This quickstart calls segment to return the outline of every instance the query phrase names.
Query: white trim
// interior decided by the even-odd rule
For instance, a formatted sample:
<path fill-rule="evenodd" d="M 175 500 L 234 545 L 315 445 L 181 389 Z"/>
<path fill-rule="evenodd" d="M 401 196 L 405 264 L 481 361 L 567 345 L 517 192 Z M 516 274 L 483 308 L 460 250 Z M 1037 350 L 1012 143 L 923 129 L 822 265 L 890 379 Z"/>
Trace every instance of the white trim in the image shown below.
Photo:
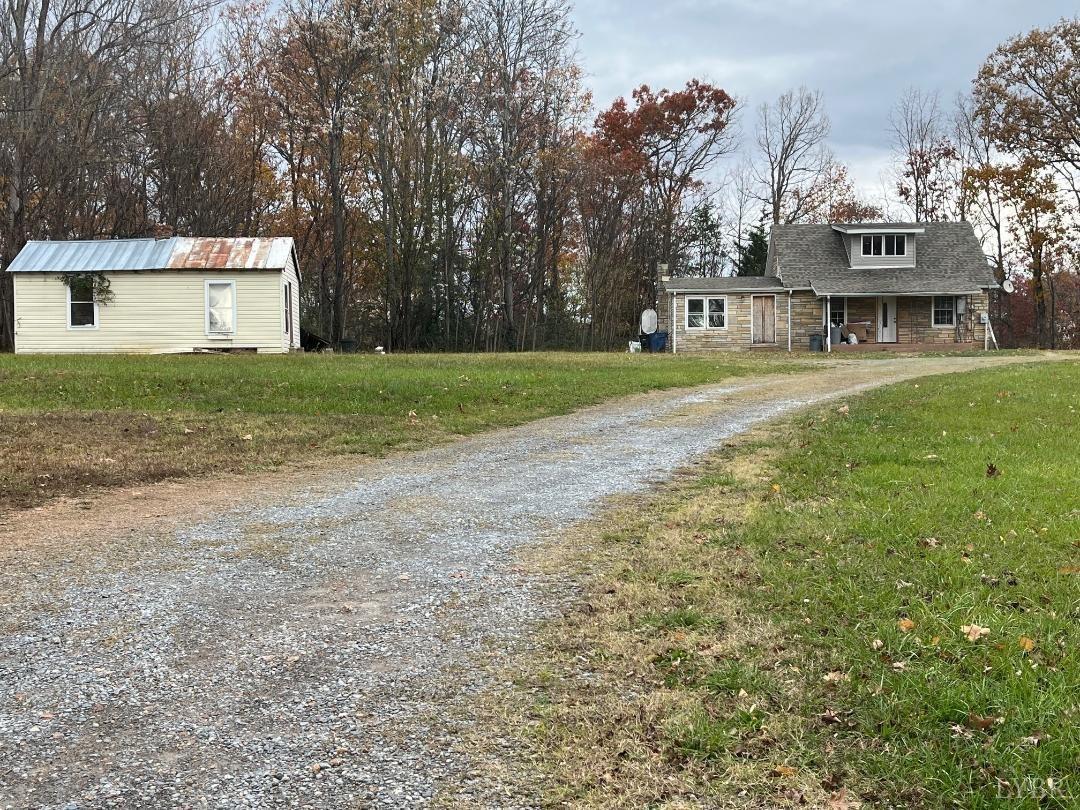
<path fill-rule="evenodd" d="M 93 303 L 94 321 L 92 325 L 73 325 L 71 321 L 71 309 L 72 303 L 70 285 L 64 284 L 67 291 L 66 321 L 68 330 L 75 331 L 96 330 L 100 327 L 99 310 L 99 303 L 95 300 L 73 302 L 78 304 Z"/>
<path fill-rule="evenodd" d="M 851 226 L 835 224 L 832 226 L 834 230 L 847 235 L 858 235 L 883 233 L 910 234 L 921 234 L 925 233 L 925 227 L 903 227 L 888 223 L 882 223 L 880 224 L 861 226 Z"/>
<path fill-rule="evenodd" d="M 726 295 L 695 295 L 684 297 L 684 330 L 689 331 L 704 331 L 709 330 L 716 331 L 727 330 L 729 321 L 729 315 L 728 300 Z M 724 325 L 719 327 L 709 326 L 709 308 L 708 302 L 712 300 L 723 300 L 723 308 Z M 703 326 L 689 326 L 689 304 L 690 300 L 701 300 L 703 304 Z"/>
<path fill-rule="evenodd" d="M 751 340 L 751 346 L 757 345 L 766 346 L 773 346 L 777 345 L 775 338 L 776 336 L 776 294 L 769 293 L 751 294 L 750 330 Z M 759 344 L 755 342 L 754 327 L 754 299 L 759 297 L 764 298 L 771 297 L 774 303 L 773 307 L 774 325 L 774 338 L 772 342 L 762 343 Z M 789 305 L 790 303 L 790 295 L 789 297 Z"/>
<path fill-rule="evenodd" d="M 955 329 L 958 321 L 957 304 L 957 298 L 960 296 L 952 295 L 936 295 L 930 296 L 931 304 L 930 308 L 931 322 L 931 328 L 940 329 Z M 937 322 L 936 317 L 937 308 L 935 298 L 952 298 L 952 322 L 946 324 Z"/>
<path fill-rule="evenodd" d="M 876 232 L 859 234 L 860 240 L 861 257 L 873 257 L 877 256 L 899 258 L 905 258 L 909 255 L 907 250 L 908 244 L 907 238 L 908 234 L 895 232 Z M 890 236 L 897 237 L 903 237 L 905 249 L 903 253 L 899 253 L 895 252 L 895 240 L 894 243 L 894 254 L 889 254 L 885 252 L 885 239 Z M 882 253 L 873 253 L 873 241 L 874 237 L 881 237 L 882 241 Z M 871 237 L 871 253 L 866 253 L 866 238 Z"/>
<path fill-rule="evenodd" d="M 204 285 L 204 328 L 206 336 L 211 339 L 234 339 L 238 330 L 238 307 L 235 280 L 227 279 L 206 279 Z M 232 307 L 233 311 L 232 324 L 232 330 L 228 332 L 214 332 L 210 330 L 209 299 L 209 290 L 211 285 L 222 285 L 227 284 L 232 287 Z"/>
<path fill-rule="evenodd" d="M 715 297 L 723 296 L 731 294 L 779 294 L 787 291 L 789 288 L 780 287 L 770 288 L 726 288 L 722 290 L 705 290 L 697 288 L 675 289 L 665 289 L 668 293 L 687 295 L 698 297 L 702 296 Z M 795 289 L 809 290 L 811 288 L 807 287 L 805 288 L 790 288 Z"/>

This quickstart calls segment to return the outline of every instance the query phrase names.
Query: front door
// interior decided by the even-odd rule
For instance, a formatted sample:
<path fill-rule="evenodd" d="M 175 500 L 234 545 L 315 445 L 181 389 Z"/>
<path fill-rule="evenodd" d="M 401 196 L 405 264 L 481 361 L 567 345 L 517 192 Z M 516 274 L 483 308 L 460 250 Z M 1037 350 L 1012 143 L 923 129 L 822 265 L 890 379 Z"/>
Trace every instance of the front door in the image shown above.
<path fill-rule="evenodd" d="M 883 343 L 897 343 L 896 308 L 897 310 L 897 300 L 895 296 L 890 297 L 881 297 L 879 300 L 879 341 Z"/>
<path fill-rule="evenodd" d="M 774 344 L 776 340 L 775 335 L 775 296 L 752 296 L 752 339 L 754 344 Z"/>

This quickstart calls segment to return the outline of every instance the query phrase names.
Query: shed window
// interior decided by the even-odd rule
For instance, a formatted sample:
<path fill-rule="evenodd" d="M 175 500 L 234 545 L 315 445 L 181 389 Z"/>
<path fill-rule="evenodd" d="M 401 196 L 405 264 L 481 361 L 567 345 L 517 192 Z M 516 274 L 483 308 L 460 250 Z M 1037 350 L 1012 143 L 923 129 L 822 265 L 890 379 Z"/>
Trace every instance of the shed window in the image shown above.
<path fill-rule="evenodd" d="M 97 304 L 94 299 L 94 285 L 91 277 L 77 278 L 68 284 L 68 328 L 97 328 Z"/>
<path fill-rule="evenodd" d="M 721 328 L 726 328 L 726 298 L 722 297 L 699 298 L 687 298 L 686 323 L 686 329 Z"/>
<path fill-rule="evenodd" d="M 235 333 L 236 317 L 236 306 L 235 283 L 231 281 L 208 281 L 206 287 L 206 330 L 208 334 L 221 335 L 228 335 Z"/>
<path fill-rule="evenodd" d="M 288 335 L 292 335 L 292 286 L 291 282 L 286 282 L 284 293 L 284 332 Z"/>
<path fill-rule="evenodd" d="M 933 326 L 937 327 L 942 326 L 953 326 L 955 323 L 955 296 L 935 296 L 933 299 Z"/>

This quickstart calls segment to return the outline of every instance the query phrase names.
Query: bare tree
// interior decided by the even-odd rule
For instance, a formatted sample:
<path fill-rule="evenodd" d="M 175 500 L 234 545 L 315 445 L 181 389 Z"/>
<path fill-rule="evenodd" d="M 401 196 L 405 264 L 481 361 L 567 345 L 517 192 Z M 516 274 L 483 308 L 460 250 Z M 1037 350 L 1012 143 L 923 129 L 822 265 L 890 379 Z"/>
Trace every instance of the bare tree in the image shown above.
<path fill-rule="evenodd" d="M 101 203 L 107 196 L 105 185 L 121 176 L 118 165 L 125 155 L 118 141 L 129 129 L 130 117 L 124 90 L 142 78 L 137 69 L 162 58 L 165 43 L 178 44 L 197 40 L 209 3 L 196 0 L 7 0 L 0 22 L 0 105 L 5 111 L 0 120 L 0 163 L 2 223 L 0 259 L 5 267 L 31 236 L 100 236 L 110 214 Z M 0 279 L 0 347 L 11 348 L 13 337 L 11 280 L 5 273 Z"/>
<path fill-rule="evenodd" d="M 755 176 L 760 188 L 759 196 L 773 224 L 801 222 L 808 215 L 806 190 L 818 183 L 831 167 L 833 160 L 826 144 L 830 131 L 830 125 L 821 94 L 802 87 L 782 94 L 773 104 L 764 104 L 759 108 L 757 137 L 758 157 L 754 164 Z"/>
<path fill-rule="evenodd" d="M 480 79 L 488 94 L 485 101 L 486 120 L 482 130 L 484 158 L 492 168 L 493 213 L 498 224 L 496 244 L 502 296 L 500 311 L 508 349 L 516 345 L 517 331 L 514 262 L 515 251 L 514 214 L 527 164 L 535 155 L 529 129 L 535 115 L 540 85 L 536 80 L 570 57 L 569 45 L 577 34 L 570 21 L 570 8 L 566 0 L 484 0 L 475 4 L 472 16 L 478 54 L 481 58 Z"/>
<path fill-rule="evenodd" d="M 959 160 L 962 170 L 959 207 L 962 218 L 971 220 L 982 233 L 984 243 L 990 241 L 996 276 L 999 283 L 1005 280 L 1006 226 L 1003 200 L 1000 193 L 1000 187 L 989 170 L 999 158 L 990 132 L 984 121 L 978 114 L 974 100 L 970 95 L 959 95 L 956 100 L 952 121 Z"/>
<path fill-rule="evenodd" d="M 961 198 L 956 163 L 958 156 L 955 145 L 949 136 L 937 93 L 929 93 L 911 87 L 898 101 L 890 117 L 896 163 L 895 176 L 897 193 L 912 213 L 915 221 L 934 221 L 958 217 L 957 207 Z"/>

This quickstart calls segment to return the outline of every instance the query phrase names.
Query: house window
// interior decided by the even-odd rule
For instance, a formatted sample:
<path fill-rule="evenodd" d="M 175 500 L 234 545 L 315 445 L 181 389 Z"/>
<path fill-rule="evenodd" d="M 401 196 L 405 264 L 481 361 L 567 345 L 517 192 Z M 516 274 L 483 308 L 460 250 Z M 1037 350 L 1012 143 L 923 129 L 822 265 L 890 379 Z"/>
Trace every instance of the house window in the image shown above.
<path fill-rule="evenodd" d="M 862 237 L 862 256 L 906 256 L 906 235 L 900 234 L 867 234 Z"/>
<path fill-rule="evenodd" d="M 207 281 L 206 286 L 206 334 L 223 336 L 234 334 L 236 327 L 236 306 L 235 281 Z"/>
<path fill-rule="evenodd" d="M 847 309 L 846 298 L 838 297 L 831 298 L 830 321 L 833 326 L 842 327 L 847 323 Z"/>
<path fill-rule="evenodd" d="M 291 282 L 286 282 L 284 293 L 284 332 L 288 335 L 292 335 L 292 286 Z"/>
<path fill-rule="evenodd" d="M 76 278 L 68 284 L 68 327 L 72 329 L 97 329 L 98 305 L 94 299 L 94 289 L 93 278 L 89 277 Z"/>
<path fill-rule="evenodd" d="M 935 296 L 933 299 L 933 326 L 940 327 L 953 326 L 955 323 L 955 296 Z"/>
<path fill-rule="evenodd" d="M 687 298 L 686 323 L 686 329 L 726 328 L 726 298 L 722 297 L 701 298 Z"/>

